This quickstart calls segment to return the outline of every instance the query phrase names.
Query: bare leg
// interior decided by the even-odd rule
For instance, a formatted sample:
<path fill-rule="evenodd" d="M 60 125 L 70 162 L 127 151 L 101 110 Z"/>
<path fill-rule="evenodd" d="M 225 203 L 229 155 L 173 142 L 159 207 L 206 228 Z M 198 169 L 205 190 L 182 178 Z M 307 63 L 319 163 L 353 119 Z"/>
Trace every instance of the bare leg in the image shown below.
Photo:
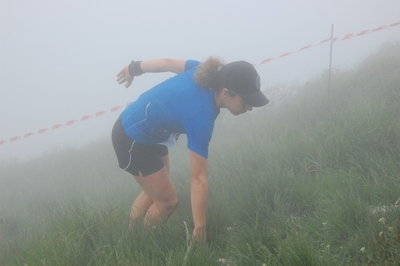
<path fill-rule="evenodd" d="M 165 166 L 157 172 L 145 177 L 141 176 L 134 176 L 135 179 L 143 189 L 143 191 L 133 203 L 131 211 L 131 215 L 130 230 L 139 217 L 144 213 L 146 213 L 144 222 L 146 226 L 151 226 L 152 224 L 167 220 L 174 211 L 178 203 L 177 194 L 169 175 L 169 160 L 168 155 L 162 158 Z"/>
<path fill-rule="evenodd" d="M 169 176 L 170 174 L 170 167 L 169 160 L 169 156 L 168 155 L 161 158 L 167 170 Z"/>
<path fill-rule="evenodd" d="M 133 204 L 131 208 L 130 215 L 129 231 L 133 231 L 132 230 L 137 221 L 142 215 L 146 214 L 148 210 L 153 203 L 153 201 L 151 197 L 144 191 L 141 192 L 141 193 L 136 199 Z"/>

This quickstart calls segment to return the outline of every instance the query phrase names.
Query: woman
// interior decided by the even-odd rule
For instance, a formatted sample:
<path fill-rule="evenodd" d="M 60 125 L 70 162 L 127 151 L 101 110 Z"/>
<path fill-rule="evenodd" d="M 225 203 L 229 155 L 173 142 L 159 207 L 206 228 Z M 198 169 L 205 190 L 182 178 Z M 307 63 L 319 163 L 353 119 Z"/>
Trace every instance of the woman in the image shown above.
<path fill-rule="evenodd" d="M 177 193 L 170 177 L 169 166 L 168 147 L 172 147 L 180 134 L 187 134 L 191 171 L 191 203 L 194 222 L 193 239 L 204 242 L 206 234 L 206 200 L 208 191 L 207 172 L 208 145 L 211 138 L 215 120 L 219 113 L 221 108 L 227 108 L 233 115 L 238 115 L 267 104 L 268 100 L 260 90 L 260 78 L 253 66 L 247 62 L 239 61 L 226 64 L 215 58 L 211 57 L 203 63 L 192 60 L 158 59 L 147 61 L 134 61 L 129 65 L 124 67 L 117 75 L 117 81 L 126 87 L 130 86 L 135 76 L 151 72 L 172 72 L 177 74 L 144 93 L 134 102 L 125 109 L 115 124 L 112 133 L 113 144 L 120 167 L 131 174 L 143 190 L 133 203 L 131 211 L 129 228 L 131 229 L 142 215 L 144 215 L 144 224 L 148 226 L 167 220 L 177 207 L 178 202 Z"/>

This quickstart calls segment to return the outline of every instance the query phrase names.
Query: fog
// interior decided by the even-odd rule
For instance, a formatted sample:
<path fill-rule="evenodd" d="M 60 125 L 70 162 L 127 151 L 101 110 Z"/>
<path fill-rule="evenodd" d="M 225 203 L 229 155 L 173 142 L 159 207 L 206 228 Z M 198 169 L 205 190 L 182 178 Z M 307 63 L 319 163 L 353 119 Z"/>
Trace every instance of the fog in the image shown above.
<path fill-rule="evenodd" d="M 115 75 L 132 60 L 143 60 L 165 57 L 203 60 L 211 55 L 218 56 L 227 61 L 244 60 L 257 64 L 266 59 L 313 44 L 330 37 L 332 24 L 334 24 L 334 37 L 340 37 L 350 33 L 356 33 L 400 21 L 400 0 L 376 1 L 369 0 L 305 1 L 237 1 L 233 0 L 171 1 L 137 1 L 133 0 L 99 1 L 2 0 L 0 4 L 0 100 L 0 140 L 8 141 L 0 146 L 0 159 L 26 159 L 63 146 L 78 146 L 96 139 L 110 136 L 112 124 L 123 109 L 65 127 L 67 121 L 125 104 L 135 100 L 142 92 L 171 75 L 167 73 L 159 74 L 146 74 L 136 78 L 129 90 L 117 84 Z M 329 63 L 329 43 L 324 43 L 256 67 L 260 74 L 263 89 L 281 83 L 301 83 L 327 68 Z M 400 40 L 400 25 L 344 41 L 335 42 L 333 46 L 333 68 L 351 68 L 384 42 L 390 40 Z M 56 124 L 64 124 L 59 129 L 9 142 L 12 137 L 50 127 Z"/>

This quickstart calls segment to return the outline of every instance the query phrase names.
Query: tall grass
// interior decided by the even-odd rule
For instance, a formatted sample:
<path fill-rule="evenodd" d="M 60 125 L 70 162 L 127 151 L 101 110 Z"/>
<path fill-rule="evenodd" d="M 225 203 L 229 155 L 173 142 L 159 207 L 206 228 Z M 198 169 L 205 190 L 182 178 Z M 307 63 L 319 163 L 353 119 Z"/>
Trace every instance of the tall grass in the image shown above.
<path fill-rule="evenodd" d="M 131 235 L 127 229 L 130 205 L 140 190 L 130 176 L 119 169 L 109 140 L 92 143 L 81 149 L 65 149 L 25 162 L 9 162 L 1 164 L 0 195 L 0 265 L 400 265 L 400 209 L 395 204 L 400 195 L 400 43 L 395 42 L 383 45 L 381 49 L 368 57 L 354 69 L 333 71 L 330 93 L 327 89 L 327 72 L 322 73 L 302 86 L 293 97 L 276 106 L 271 105 L 245 116 L 218 120 L 210 149 L 207 245 L 193 246 L 187 233 L 193 228 L 190 203 L 190 183 L 188 155 L 185 141 L 181 139 L 177 148 L 171 150 L 171 175 L 179 193 L 180 205 L 167 224 L 148 230 L 139 226 Z"/>

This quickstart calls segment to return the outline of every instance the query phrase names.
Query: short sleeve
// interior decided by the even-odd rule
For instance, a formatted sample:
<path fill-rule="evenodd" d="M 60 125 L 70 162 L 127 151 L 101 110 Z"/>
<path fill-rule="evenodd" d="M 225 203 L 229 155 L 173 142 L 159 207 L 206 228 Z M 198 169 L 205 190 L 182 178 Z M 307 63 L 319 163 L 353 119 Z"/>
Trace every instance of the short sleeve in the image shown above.
<path fill-rule="evenodd" d="M 207 159 L 208 157 L 208 147 L 212 136 L 214 125 L 214 120 L 212 116 L 205 114 L 208 112 L 201 111 L 187 119 L 184 123 L 185 130 L 187 135 L 188 142 L 187 147 L 192 151 Z"/>
<path fill-rule="evenodd" d="M 185 64 L 185 71 L 189 70 L 190 69 L 194 68 L 201 64 L 199 61 L 193 60 L 187 60 Z"/>

